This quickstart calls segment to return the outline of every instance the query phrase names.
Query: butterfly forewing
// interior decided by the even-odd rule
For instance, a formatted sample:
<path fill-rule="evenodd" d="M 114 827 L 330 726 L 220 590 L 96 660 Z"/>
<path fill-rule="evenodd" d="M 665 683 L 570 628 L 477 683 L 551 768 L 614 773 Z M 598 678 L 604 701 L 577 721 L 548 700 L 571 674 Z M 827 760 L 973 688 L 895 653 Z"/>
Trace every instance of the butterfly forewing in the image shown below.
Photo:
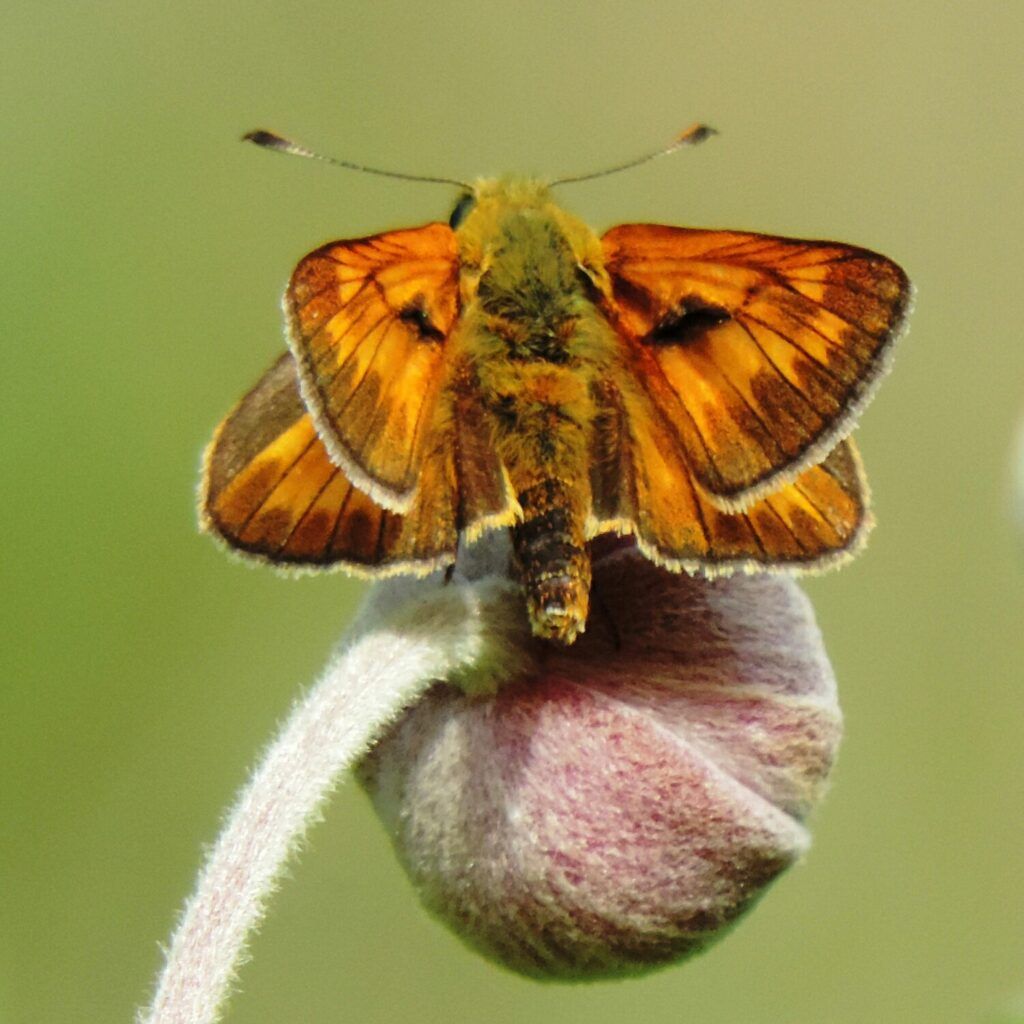
<path fill-rule="evenodd" d="M 291 344 L 298 365 L 302 392 L 317 429 L 332 458 L 358 487 L 384 507 L 401 512 L 408 511 L 419 476 L 443 376 L 444 344 L 458 313 L 458 256 L 453 232 L 447 225 L 436 223 L 352 241 L 330 243 L 304 258 L 294 272 L 284 299 Z"/>
<path fill-rule="evenodd" d="M 736 232 L 706 231 L 650 225 L 620 225 L 602 238 L 612 290 L 603 310 L 621 337 L 635 375 L 676 433 L 695 478 L 716 504 L 735 511 L 784 486 L 825 456 L 850 429 L 886 367 L 888 353 L 901 328 L 910 298 L 910 286 L 901 269 L 888 259 L 865 250 L 828 242 L 809 242 Z"/>

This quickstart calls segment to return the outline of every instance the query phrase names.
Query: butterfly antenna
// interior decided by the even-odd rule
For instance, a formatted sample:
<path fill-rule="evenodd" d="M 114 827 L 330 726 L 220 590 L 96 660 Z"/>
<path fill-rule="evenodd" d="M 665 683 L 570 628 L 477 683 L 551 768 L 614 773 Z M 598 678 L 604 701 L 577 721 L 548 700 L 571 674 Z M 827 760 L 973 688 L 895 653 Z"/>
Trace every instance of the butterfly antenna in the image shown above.
<path fill-rule="evenodd" d="M 557 179 L 550 186 L 581 182 L 603 177 L 636 167 L 660 157 L 671 154 L 684 147 L 702 142 L 713 135 L 719 134 L 716 129 L 704 124 L 697 123 L 689 127 L 679 134 L 668 146 L 621 164 L 600 171 Z"/>
<path fill-rule="evenodd" d="M 320 161 L 352 170 L 380 176 L 403 180 L 454 185 L 465 190 L 471 190 L 471 186 L 455 179 L 402 173 L 362 165 L 317 153 L 266 130 L 254 130 L 243 135 L 242 139 L 264 148 Z"/>

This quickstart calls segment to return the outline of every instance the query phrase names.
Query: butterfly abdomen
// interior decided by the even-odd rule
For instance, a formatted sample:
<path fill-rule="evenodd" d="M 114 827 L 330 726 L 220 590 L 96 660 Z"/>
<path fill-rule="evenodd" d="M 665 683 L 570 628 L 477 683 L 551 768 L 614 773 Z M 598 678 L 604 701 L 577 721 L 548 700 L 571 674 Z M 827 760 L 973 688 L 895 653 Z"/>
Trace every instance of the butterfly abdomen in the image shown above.
<path fill-rule="evenodd" d="M 567 367 L 536 360 L 513 363 L 506 361 L 491 362 L 481 374 L 481 388 L 491 415 L 495 451 L 506 472 L 521 510 L 519 520 L 511 529 L 517 576 L 525 588 L 530 618 L 535 634 L 569 643 L 585 628 L 591 570 L 585 544 L 585 528 L 591 505 L 589 478 L 576 469 L 586 457 L 593 413 L 586 375 Z"/>
<path fill-rule="evenodd" d="M 578 514 L 578 488 L 550 478 L 521 492 L 518 496 L 523 515 L 523 520 L 511 529 L 516 572 L 525 590 L 528 612 L 535 635 L 569 644 L 584 630 L 588 613 L 591 567 L 585 543 L 582 516 Z"/>
<path fill-rule="evenodd" d="M 492 359 L 479 366 L 480 387 L 491 415 L 495 452 L 508 475 L 521 511 L 519 521 L 511 528 L 516 573 L 524 588 L 534 634 L 570 644 L 586 624 L 591 569 L 585 543 L 585 527 L 591 508 L 590 478 L 577 469 L 587 458 L 594 411 L 589 385 L 589 374 L 577 366 L 536 358 L 527 360 Z"/>

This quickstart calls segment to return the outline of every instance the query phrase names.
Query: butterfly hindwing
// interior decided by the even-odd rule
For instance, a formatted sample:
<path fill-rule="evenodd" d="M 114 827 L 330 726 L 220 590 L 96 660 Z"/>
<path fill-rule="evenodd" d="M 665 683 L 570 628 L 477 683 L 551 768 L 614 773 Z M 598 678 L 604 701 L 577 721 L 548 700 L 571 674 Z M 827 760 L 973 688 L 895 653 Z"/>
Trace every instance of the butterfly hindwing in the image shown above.
<path fill-rule="evenodd" d="M 866 485 L 853 440 L 844 440 L 818 465 L 805 469 L 793 482 L 733 513 L 716 506 L 689 468 L 676 432 L 636 381 L 629 390 L 606 386 L 599 400 L 602 411 L 592 479 L 596 514 L 590 534 L 608 532 L 633 533 L 647 557 L 670 569 L 714 576 L 736 571 L 775 569 L 806 571 L 823 569 L 855 553 L 870 527 Z M 630 382 L 624 374 L 619 383 Z"/>
<path fill-rule="evenodd" d="M 424 460 L 420 490 L 406 517 L 382 508 L 354 485 L 332 461 L 300 397 L 293 357 L 286 353 L 219 426 L 205 456 L 200 512 L 203 525 L 241 553 L 284 566 L 337 567 L 363 575 L 425 574 L 454 561 L 458 535 L 452 469 L 442 453 Z"/>
<path fill-rule="evenodd" d="M 380 505 L 398 512 L 408 511 L 417 482 L 443 376 L 444 345 L 459 312 L 458 256 L 454 233 L 446 224 L 434 223 L 418 228 L 394 231 L 367 238 L 329 243 L 305 257 L 295 269 L 284 298 L 291 345 L 298 366 L 302 395 L 333 461 L 345 471 L 346 476 Z"/>
<path fill-rule="evenodd" d="M 755 234 L 634 224 L 614 227 L 601 239 L 612 289 L 602 308 L 620 337 L 634 374 L 678 437 L 697 482 L 718 506 L 735 511 L 785 486 L 820 461 L 849 433 L 887 366 L 888 354 L 907 313 L 911 292 L 907 278 L 894 262 L 866 250 L 829 242 L 808 242 Z"/>

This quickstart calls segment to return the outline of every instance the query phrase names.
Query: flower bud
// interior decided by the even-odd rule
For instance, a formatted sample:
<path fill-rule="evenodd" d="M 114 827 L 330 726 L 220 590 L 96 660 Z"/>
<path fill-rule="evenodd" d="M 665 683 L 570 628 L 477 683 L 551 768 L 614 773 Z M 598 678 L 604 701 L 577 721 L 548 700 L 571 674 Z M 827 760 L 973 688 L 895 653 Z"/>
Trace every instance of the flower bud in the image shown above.
<path fill-rule="evenodd" d="M 707 947 L 754 903 L 767 885 L 806 851 L 810 839 L 802 821 L 822 793 L 842 729 L 834 682 L 809 602 L 793 581 L 781 576 L 738 576 L 711 582 L 665 572 L 633 557 L 619 557 L 597 565 L 588 632 L 569 649 L 542 644 L 520 633 L 530 648 L 523 675 L 487 697 L 438 684 L 394 725 L 360 765 L 360 775 L 424 904 L 470 944 L 509 968 L 535 977 L 577 979 L 634 973 L 686 957 Z M 522 617 L 521 597 L 507 591 L 508 616 Z"/>

